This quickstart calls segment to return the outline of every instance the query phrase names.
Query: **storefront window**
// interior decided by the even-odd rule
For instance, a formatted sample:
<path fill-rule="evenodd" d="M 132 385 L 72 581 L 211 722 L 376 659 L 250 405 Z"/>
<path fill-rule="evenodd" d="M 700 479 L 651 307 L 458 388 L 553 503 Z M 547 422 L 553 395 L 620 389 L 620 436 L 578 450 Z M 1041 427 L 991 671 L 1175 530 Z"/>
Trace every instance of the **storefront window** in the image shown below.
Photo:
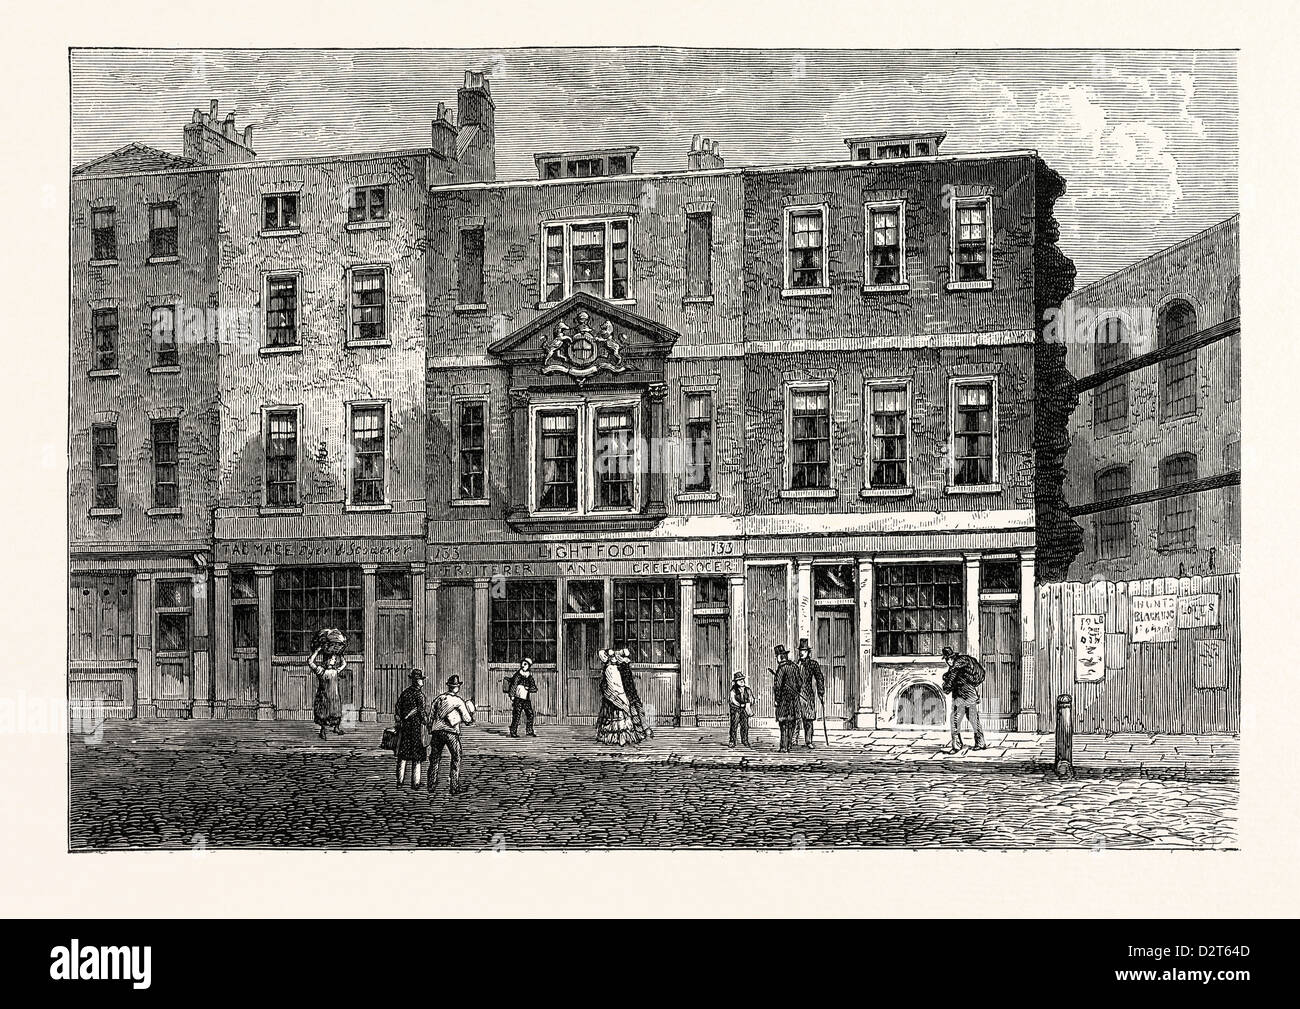
<path fill-rule="evenodd" d="M 878 567 L 875 605 L 876 653 L 882 656 L 938 655 L 945 645 L 961 651 L 964 641 L 964 617 L 963 572 L 961 563 L 882 565 Z"/>
<path fill-rule="evenodd" d="M 273 608 L 272 612 L 274 652 L 281 655 L 310 655 L 314 635 L 324 628 L 337 628 L 347 636 L 349 653 L 363 653 L 364 603 L 361 569 L 357 568 L 310 568 L 277 568 L 273 578 Z"/>
<path fill-rule="evenodd" d="M 728 604 L 728 583 L 726 578 L 710 577 L 701 577 L 696 580 L 696 586 L 695 605 L 696 609 L 703 609 L 726 608 Z"/>
<path fill-rule="evenodd" d="M 232 643 L 235 651 L 257 651 L 259 639 L 258 598 L 255 572 L 249 570 L 231 571 Z"/>
<path fill-rule="evenodd" d="M 602 581 L 569 581 L 566 586 L 566 612 L 574 614 L 599 614 L 604 612 L 604 586 Z"/>
<path fill-rule="evenodd" d="M 1012 559 L 1003 559 L 989 560 L 985 559 L 981 565 L 980 589 L 984 592 L 1015 592 L 1019 590 L 1020 568 L 1019 561 Z"/>
<path fill-rule="evenodd" d="M 528 656 L 537 664 L 555 664 L 556 658 L 557 590 L 554 580 L 536 581 L 511 579 L 505 582 L 503 594 L 493 594 L 490 607 L 489 644 L 490 660 L 495 663 L 515 663 Z"/>
<path fill-rule="evenodd" d="M 852 564 L 813 567 L 812 580 L 813 599 L 818 601 L 837 600 L 851 600 L 855 598 L 854 577 L 854 569 Z"/>
<path fill-rule="evenodd" d="M 634 662 L 660 664 L 677 663 L 679 653 L 679 630 L 677 582 L 656 580 L 616 580 L 613 584 L 612 626 L 613 648 L 629 648 Z"/>
<path fill-rule="evenodd" d="M 378 600 L 408 600 L 412 599 L 411 580 L 409 571 L 399 570 L 386 571 L 382 570 L 376 574 L 376 595 Z"/>

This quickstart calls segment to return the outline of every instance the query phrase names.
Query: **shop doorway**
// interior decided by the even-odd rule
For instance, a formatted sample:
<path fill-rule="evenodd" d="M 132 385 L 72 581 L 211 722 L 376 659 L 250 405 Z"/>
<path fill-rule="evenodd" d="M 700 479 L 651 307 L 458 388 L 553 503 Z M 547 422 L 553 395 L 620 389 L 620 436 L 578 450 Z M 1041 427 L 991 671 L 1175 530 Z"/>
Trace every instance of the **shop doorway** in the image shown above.
<path fill-rule="evenodd" d="M 414 657 L 411 638 L 412 632 L 412 606 L 410 573 L 403 571 L 380 571 L 376 578 L 376 633 L 375 705 L 381 721 L 395 710 L 396 699 L 408 684 Z"/>
<path fill-rule="evenodd" d="M 857 608 L 854 564 L 840 564 L 813 567 L 814 636 L 813 655 L 821 665 L 825 681 L 825 715 L 827 719 L 847 720 L 851 715 L 851 691 L 856 674 L 857 640 L 855 613 Z"/>
<path fill-rule="evenodd" d="M 598 654 L 605 646 L 606 636 L 604 582 L 595 580 L 573 580 L 564 585 L 564 637 L 563 641 L 564 689 L 563 718 L 580 722 L 594 722 L 600 711 L 602 669 Z"/>
<path fill-rule="evenodd" d="M 192 582 L 188 579 L 158 579 L 155 584 L 155 657 L 158 707 L 173 715 L 188 715 L 194 699 L 191 640 L 192 626 Z"/>
<path fill-rule="evenodd" d="M 694 687 L 697 721 L 702 724 L 710 724 L 727 720 L 729 716 L 727 699 L 730 688 L 726 659 L 727 649 L 727 633 L 726 620 L 718 616 L 697 617 L 695 623 L 695 664 Z"/>
<path fill-rule="evenodd" d="M 986 679 L 981 688 L 981 715 L 987 729 L 1014 729 L 1020 705 L 1020 619 L 1018 602 L 984 602 L 980 609 L 980 660 L 986 671 Z"/>

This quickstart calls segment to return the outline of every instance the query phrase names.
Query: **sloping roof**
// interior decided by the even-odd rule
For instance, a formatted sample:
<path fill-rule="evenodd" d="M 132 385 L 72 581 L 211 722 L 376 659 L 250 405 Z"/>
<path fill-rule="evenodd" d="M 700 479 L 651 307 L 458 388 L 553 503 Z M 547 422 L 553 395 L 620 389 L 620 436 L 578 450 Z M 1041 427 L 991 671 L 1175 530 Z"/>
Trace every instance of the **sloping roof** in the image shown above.
<path fill-rule="evenodd" d="M 195 166 L 199 163 L 189 158 L 177 156 L 155 148 L 133 143 L 101 157 L 73 168 L 73 176 L 155 171 Z"/>
<path fill-rule="evenodd" d="M 463 129 L 458 133 L 456 141 L 456 150 L 458 159 L 462 157 L 468 149 L 480 130 L 479 125 L 472 125 Z"/>

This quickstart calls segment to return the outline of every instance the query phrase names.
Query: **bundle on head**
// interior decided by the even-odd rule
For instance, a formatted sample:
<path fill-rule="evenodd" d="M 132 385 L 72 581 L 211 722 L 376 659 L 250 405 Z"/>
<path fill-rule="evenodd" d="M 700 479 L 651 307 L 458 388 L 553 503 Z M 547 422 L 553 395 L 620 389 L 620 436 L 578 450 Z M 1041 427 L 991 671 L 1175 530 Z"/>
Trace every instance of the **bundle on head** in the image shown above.
<path fill-rule="evenodd" d="M 343 632 L 335 628 L 324 628 L 317 633 L 314 640 L 315 647 L 327 655 L 344 655 L 347 647 L 347 638 Z"/>

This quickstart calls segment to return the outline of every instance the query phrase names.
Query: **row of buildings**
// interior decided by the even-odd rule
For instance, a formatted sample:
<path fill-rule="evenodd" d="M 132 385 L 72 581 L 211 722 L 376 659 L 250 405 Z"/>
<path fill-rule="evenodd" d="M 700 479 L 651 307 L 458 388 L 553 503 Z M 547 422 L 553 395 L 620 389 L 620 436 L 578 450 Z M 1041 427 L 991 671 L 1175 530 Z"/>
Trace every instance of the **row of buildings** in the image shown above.
<path fill-rule="evenodd" d="M 1079 394 L 1066 369 L 1070 343 L 1050 340 L 1050 319 L 1073 285 L 1073 267 L 1057 248 L 1052 206 L 1065 184 L 1033 151 L 940 155 L 941 133 L 849 138 L 847 157 L 827 163 L 727 168 L 714 142 L 694 138 L 680 171 L 638 172 L 635 146 L 538 153 L 536 179 L 495 179 L 495 102 L 486 76 L 468 73 L 453 114 L 439 106 L 427 149 L 266 161 L 215 103 L 185 127 L 182 158 L 135 144 L 73 170 L 72 195 L 69 695 L 139 717 L 310 718 L 314 685 L 305 663 L 316 629 L 340 627 L 353 647 L 343 697 L 360 721 L 385 720 L 412 664 L 462 676 L 481 711 L 501 717 L 501 678 L 525 655 L 535 660 L 540 718 L 591 722 L 599 711 L 599 647 L 629 647 L 644 696 L 660 722 L 701 725 L 723 719 L 732 672 L 747 671 L 770 718 L 772 645 L 808 637 L 827 674 L 826 714 L 833 725 L 930 724 L 943 721 L 939 651 L 946 644 L 986 659 L 985 713 L 995 727 L 1048 729 L 1036 679 L 1036 582 L 1065 576 L 1084 536 L 1067 488 L 1083 468 L 1068 456 L 1070 408 Z M 1219 309 L 1172 337 L 1181 348 Z M 1148 535 L 1135 518 L 1133 548 Z"/>

